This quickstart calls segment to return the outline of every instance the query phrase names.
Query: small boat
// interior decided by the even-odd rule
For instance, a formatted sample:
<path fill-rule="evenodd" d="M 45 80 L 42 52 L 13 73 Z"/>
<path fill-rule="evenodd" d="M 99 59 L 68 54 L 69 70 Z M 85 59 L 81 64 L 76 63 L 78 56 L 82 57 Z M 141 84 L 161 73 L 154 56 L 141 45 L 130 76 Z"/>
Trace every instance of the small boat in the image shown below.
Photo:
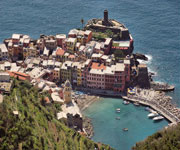
<path fill-rule="evenodd" d="M 157 112 L 153 112 L 153 113 L 148 114 L 149 119 L 150 118 L 157 117 L 159 114 Z"/>
<path fill-rule="evenodd" d="M 145 111 L 150 111 L 150 107 L 145 107 Z"/>
<path fill-rule="evenodd" d="M 120 120 L 120 117 L 116 117 L 116 120 Z"/>
<path fill-rule="evenodd" d="M 159 121 L 165 118 L 162 116 L 156 116 L 158 117 L 154 117 L 153 120 L 154 121 Z"/>
<path fill-rule="evenodd" d="M 117 108 L 116 111 L 118 113 L 120 113 L 120 108 Z"/>
<path fill-rule="evenodd" d="M 123 128 L 123 131 L 128 131 L 128 128 Z"/>
<path fill-rule="evenodd" d="M 137 106 L 141 105 L 137 102 L 134 102 L 135 107 L 136 106 Z"/>
<path fill-rule="evenodd" d="M 131 102 L 127 101 L 123 101 L 124 106 L 125 105 L 127 105 Z"/>

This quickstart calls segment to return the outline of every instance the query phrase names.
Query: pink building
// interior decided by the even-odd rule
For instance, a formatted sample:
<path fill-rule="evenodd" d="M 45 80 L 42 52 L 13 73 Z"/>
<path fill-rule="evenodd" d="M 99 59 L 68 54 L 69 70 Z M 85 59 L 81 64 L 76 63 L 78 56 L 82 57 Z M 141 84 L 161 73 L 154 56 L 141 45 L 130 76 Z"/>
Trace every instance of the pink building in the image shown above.
<path fill-rule="evenodd" d="M 125 65 L 122 63 L 117 63 L 116 65 L 112 65 L 109 67 L 99 63 L 92 63 L 91 69 L 90 70 L 87 75 L 87 87 L 96 89 L 111 90 L 118 92 L 123 92 L 125 88 L 126 80 Z"/>
<path fill-rule="evenodd" d="M 130 60 L 124 60 L 125 70 L 125 74 L 126 82 L 129 82 L 130 80 L 130 72 L 131 74 L 130 65 Z"/>
<path fill-rule="evenodd" d="M 105 39 L 104 48 L 104 54 L 107 55 L 108 55 L 111 49 L 112 45 L 112 38 L 107 38 Z"/>
<path fill-rule="evenodd" d="M 56 35 L 57 46 L 62 47 L 63 46 L 63 42 L 66 38 L 66 35 L 64 34 L 58 34 L 60 35 Z"/>

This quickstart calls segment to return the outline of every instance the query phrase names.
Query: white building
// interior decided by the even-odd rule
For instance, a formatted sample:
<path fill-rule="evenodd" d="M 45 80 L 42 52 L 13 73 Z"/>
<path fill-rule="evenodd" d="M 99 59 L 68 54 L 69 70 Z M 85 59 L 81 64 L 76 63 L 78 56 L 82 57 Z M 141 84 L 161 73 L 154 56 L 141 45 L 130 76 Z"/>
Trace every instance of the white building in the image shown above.
<path fill-rule="evenodd" d="M 0 60 L 4 60 L 8 59 L 8 51 L 5 45 L 6 44 L 0 44 Z"/>

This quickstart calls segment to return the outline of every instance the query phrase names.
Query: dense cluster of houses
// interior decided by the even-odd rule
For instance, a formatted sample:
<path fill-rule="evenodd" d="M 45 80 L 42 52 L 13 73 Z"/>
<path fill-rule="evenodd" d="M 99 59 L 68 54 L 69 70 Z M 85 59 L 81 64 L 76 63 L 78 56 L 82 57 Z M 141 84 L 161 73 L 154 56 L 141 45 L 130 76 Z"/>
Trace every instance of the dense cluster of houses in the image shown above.
<path fill-rule="evenodd" d="M 59 85 L 64 82 L 68 79 L 74 87 L 95 88 L 95 89 L 110 90 L 121 92 L 125 89 L 126 85 L 130 80 L 131 69 L 130 68 L 130 59 L 131 58 L 127 57 L 122 60 L 117 62 L 112 51 L 112 46 L 113 40 L 110 38 L 105 38 L 104 41 L 95 41 L 92 35 L 92 31 L 88 30 L 84 31 L 83 30 L 71 29 L 67 36 L 65 34 L 61 34 L 54 36 L 50 36 L 40 35 L 40 38 L 36 40 L 31 39 L 28 35 L 17 34 L 13 34 L 11 38 L 5 39 L 3 44 L 0 44 L 0 69 L 8 72 L 12 76 L 20 78 L 18 79 L 28 80 L 34 83 L 32 84 L 38 84 L 43 81 L 53 82 Z"/>

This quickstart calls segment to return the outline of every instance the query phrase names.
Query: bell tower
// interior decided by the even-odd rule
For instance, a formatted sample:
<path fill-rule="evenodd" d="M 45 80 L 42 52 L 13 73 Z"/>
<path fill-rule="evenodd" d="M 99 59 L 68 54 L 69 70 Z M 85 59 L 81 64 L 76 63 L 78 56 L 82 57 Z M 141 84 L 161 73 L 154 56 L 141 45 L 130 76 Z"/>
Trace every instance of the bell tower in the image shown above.
<path fill-rule="evenodd" d="M 72 88 L 70 83 L 69 80 L 66 80 L 65 85 L 63 92 L 64 99 L 64 103 L 68 104 L 71 103 L 72 100 L 71 97 Z"/>

